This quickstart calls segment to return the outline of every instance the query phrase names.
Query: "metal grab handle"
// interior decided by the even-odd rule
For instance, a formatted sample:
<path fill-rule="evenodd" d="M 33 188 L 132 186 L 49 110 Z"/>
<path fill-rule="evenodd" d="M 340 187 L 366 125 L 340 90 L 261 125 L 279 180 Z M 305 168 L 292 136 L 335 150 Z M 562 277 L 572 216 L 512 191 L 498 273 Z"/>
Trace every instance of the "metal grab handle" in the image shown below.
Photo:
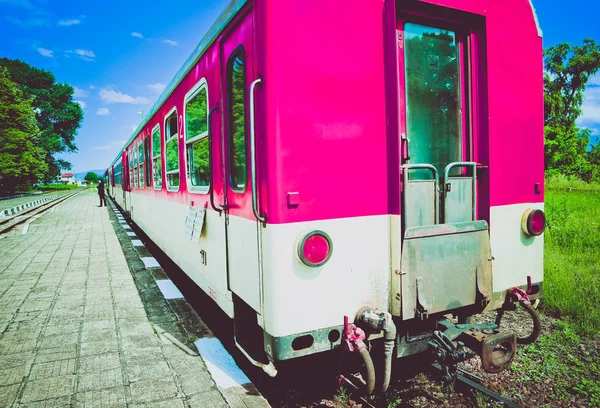
<path fill-rule="evenodd" d="M 447 165 L 444 172 L 444 182 L 443 186 L 444 190 L 444 197 L 446 197 L 448 192 L 447 185 L 448 187 L 450 176 L 450 172 L 453 168 L 458 167 L 472 167 L 473 174 L 472 177 L 472 221 L 476 220 L 477 187 L 476 183 L 477 177 L 477 162 L 455 162 Z M 446 206 L 446 199 L 445 204 Z M 446 207 L 445 210 L 446 213 Z"/>
<path fill-rule="evenodd" d="M 261 77 L 251 83 L 250 88 L 250 147 L 251 169 L 252 191 L 252 200 L 253 212 L 257 220 L 263 222 L 261 223 L 266 224 L 266 216 L 259 214 L 256 186 L 257 179 L 256 172 L 256 162 L 255 139 L 255 93 L 254 93 L 256 86 L 262 82 Z"/>
<path fill-rule="evenodd" d="M 407 161 L 411 160 L 410 159 L 409 144 L 409 140 L 407 135 L 403 133 L 401 136 L 401 140 L 406 146 L 406 153 L 404 159 Z"/>
<path fill-rule="evenodd" d="M 214 197 L 213 166 L 212 168 L 213 161 L 212 138 L 212 132 L 211 128 L 212 120 L 213 113 L 218 109 L 218 103 L 209 111 L 208 118 L 208 142 L 209 160 L 210 182 L 210 186 L 209 190 L 210 196 L 210 201 L 211 207 L 221 215 L 223 209 L 221 206 L 217 207 L 214 201 Z"/>
<path fill-rule="evenodd" d="M 438 194 L 438 185 L 437 187 L 438 179 L 438 172 L 436 167 L 430 164 L 408 164 L 400 166 L 403 170 L 403 183 L 405 187 L 409 182 L 409 170 L 427 170 L 431 171 L 433 175 L 434 189 L 434 220 L 435 224 L 439 224 Z"/>

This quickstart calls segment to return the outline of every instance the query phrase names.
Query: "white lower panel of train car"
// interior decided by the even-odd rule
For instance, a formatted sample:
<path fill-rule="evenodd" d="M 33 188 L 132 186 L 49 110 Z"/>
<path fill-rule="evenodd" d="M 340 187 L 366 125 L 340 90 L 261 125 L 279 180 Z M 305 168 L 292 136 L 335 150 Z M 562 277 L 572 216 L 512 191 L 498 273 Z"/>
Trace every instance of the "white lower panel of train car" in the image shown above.
<path fill-rule="evenodd" d="M 269 224 L 261 230 L 263 271 L 261 295 L 264 313 L 258 315 L 258 323 L 273 336 L 283 336 L 342 324 L 344 314 L 352 318 L 364 306 L 387 310 L 389 294 L 390 254 L 390 215 L 282 224 Z M 132 208 L 133 221 L 208 294 L 212 297 L 229 316 L 233 317 L 232 296 L 227 287 L 225 233 L 223 221 L 215 211 L 207 211 L 203 234 L 199 243 L 193 242 L 185 235 L 185 222 L 190 206 L 132 192 L 129 196 L 127 208 Z M 333 244 L 333 255 L 324 266 L 314 268 L 304 265 L 297 257 L 298 238 L 312 230 L 323 230 L 330 236 Z M 230 216 L 229 225 L 252 234 L 256 234 L 256 221 Z M 248 279 L 247 286 L 256 286 L 251 280 L 261 278 L 251 270 L 241 271 L 230 271 L 230 278 Z M 122 192 L 118 190 L 114 193 L 118 203 L 123 206 Z M 207 264 L 203 265 L 200 249 L 207 253 Z M 232 248 L 239 254 L 255 248 Z"/>
<path fill-rule="evenodd" d="M 529 237 L 524 234 L 521 228 L 521 219 L 527 209 L 544 209 L 544 203 L 526 203 L 491 207 L 490 228 L 490 238 L 493 260 L 493 293 L 502 293 L 516 286 L 522 286 L 526 284 L 526 277 L 531 276 L 533 284 L 543 282 L 543 265 L 544 235 Z"/>
<path fill-rule="evenodd" d="M 364 306 L 387 310 L 390 291 L 390 253 L 397 259 L 398 251 L 390 251 L 390 235 L 395 236 L 400 224 L 398 216 L 383 215 L 285 224 L 270 224 L 261 231 L 263 271 L 261 295 L 264 313 L 258 315 L 258 323 L 272 336 L 285 336 L 317 329 L 341 325 L 344 314 L 352 318 Z M 223 222 L 215 211 L 207 211 L 203 235 L 199 243 L 193 242 L 185 235 L 185 222 L 189 209 L 187 205 L 133 193 L 130 197 L 134 221 L 232 318 L 233 312 L 231 293 L 227 289 L 225 234 Z M 527 275 L 531 276 L 534 284 L 543 280 L 543 237 L 526 237 L 521 231 L 521 217 L 528 208 L 543 209 L 543 203 L 501 206 L 492 208 L 490 235 L 493 258 L 493 308 L 499 307 L 504 299 L 505 291 L 525 284 Z M 333 255 L 323 267 L 311 268 L 301 263 L 296 256 L 298 237 L 313 230 L 323 230 L 330 236 L 333 244 Z M 256 221 L 230 216 L 230 222 L 254 234 Z M 256 273 L 247 273 L 247 280 L 260 279 Z M 201 249 L 207 253 L 207 265 L 203 264 Z M 118 191 L 116 197 L 122 206 L 121 195 Z"/>

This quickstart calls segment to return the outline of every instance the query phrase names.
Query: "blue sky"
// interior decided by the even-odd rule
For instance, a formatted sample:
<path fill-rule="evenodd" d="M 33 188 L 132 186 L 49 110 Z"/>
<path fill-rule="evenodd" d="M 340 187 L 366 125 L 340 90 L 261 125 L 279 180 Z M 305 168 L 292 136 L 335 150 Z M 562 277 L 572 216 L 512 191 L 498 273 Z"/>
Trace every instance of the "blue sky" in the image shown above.
<path fill-rule="evenodd" d="M 166 3 L 149 0 L 142 2 L 105 0 L 101 2 L 34 0 L 0 0 L 0 57 L 19 58 L 34 66 L 50 70 L 58 80 L 76 87 L 75 97 L 83 106 L 84 120 L 76 140 L 80 152 L 64 156 L 73 164 L 73 170 L 77 172 L 104 168 L 108 165 L 141 120 L 140 111 L 148 111 L 162 90 L 181 66 L 229 0 L 170 1 Z M 564 0 L 534 0 L 543 31 L 545 47 L 565 41 L 579 44 L 586 36 L 600 41 L 597 18 L 600 7 L 593 0 L 579 0 L 575 6 L 566 6 Z M 593 78 L 586 94 L 583 117 L 579 123 L 600 133 L 600 76 Z"/>

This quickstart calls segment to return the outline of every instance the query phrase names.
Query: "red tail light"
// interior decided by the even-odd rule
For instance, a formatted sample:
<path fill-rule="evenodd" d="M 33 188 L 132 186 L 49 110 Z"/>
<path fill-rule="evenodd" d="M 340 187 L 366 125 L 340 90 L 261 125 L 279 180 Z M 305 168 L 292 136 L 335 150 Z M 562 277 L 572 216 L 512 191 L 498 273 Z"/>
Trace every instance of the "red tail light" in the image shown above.
<path fill-rule="evenodd" d="M 331 256 L 332 252 L 332 244 L 331 239 L 325 232 L 316 230 L 309 233 L 304 236 L 299 243 L 298 248 L 298 257 L 306 266 L 315 267 L 321 266 L 327 262 Z"/>
<path fill-rule="evenodd" d="M 546 219 L 545 215 L 543 211 L 538 209 L 529 209 L 523 214 L 522 219 L 521 226 L 524 233 L 529 236 L 537 236 L 541 235 L 544 231 L 546 227 Z"/>

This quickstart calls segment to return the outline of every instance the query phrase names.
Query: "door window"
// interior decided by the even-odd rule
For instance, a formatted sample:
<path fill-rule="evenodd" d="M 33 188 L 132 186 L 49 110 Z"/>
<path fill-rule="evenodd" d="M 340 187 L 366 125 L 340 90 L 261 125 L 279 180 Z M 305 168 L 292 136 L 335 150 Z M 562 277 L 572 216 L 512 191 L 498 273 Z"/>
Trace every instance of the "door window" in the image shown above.
<path fill-rule="evenodd" d="M 229 162 L 229 179 L 230 187 L 234 190 L 244 190 L 246 185 L 247 176 L 246 125 L 245 70 L 245 56 L 242 48 L 240 47 L 230 57 L 227 67 L 228 107 Z"/>
<path fill-rule="evenodd" d="M 459 45 L 456 32 L 412 23 L 405 23 L 404 34 L 406 97 L 406 125 L 409 142 L 410 164 L 433 164 L 441 175 L 449 163 L 462 160 L 461 69 Z M 415 176 L 425 178 L 428 174 L 415 172 Z"/>

